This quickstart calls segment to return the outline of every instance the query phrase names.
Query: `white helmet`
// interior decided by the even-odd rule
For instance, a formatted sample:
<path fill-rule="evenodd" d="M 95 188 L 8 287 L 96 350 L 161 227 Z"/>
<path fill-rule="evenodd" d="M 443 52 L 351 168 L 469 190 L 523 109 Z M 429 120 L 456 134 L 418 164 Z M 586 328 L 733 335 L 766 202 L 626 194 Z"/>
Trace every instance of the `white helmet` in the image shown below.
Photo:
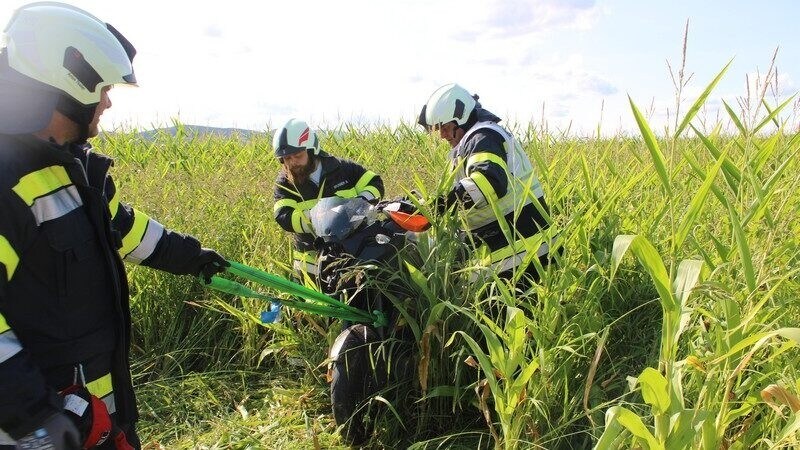
<path fill-rule="evenodd" d="M 20 7 L 14 14 L 4 30 L 5 38 L 0 48 L 4 47 L 7 54 L 9 67 L 26 76 L 64 92 L 84 106 L 100 103 L 102 88 L 115 84 L 137 84 L 131 63 L 136 52 L 132 45 L 115 29 L 89 13 L 73 6 L 55 2 L 37 2 Z"/>
<path fill-rule="evenodd" d="M 477 101 L 469 92 L 458 84 L 452 83 L 443 86 L 436 90 L 431 96 L 421 112 L 419 120 L 421 125 L 427 128 L 437 126 L 454 121 L 460 126 L 465 124 L 468 120 L 476 105 Z"/>
<path fill-rule="evenodd" d="M 305 121 L 292 118 L 286 124 L 275 132 L 272 143 L 275 156 L 279 158 L 305 150 L 311 154 L 316 155 L 320 153 L 320 148 L 318 138 L 316 134 Z"/>

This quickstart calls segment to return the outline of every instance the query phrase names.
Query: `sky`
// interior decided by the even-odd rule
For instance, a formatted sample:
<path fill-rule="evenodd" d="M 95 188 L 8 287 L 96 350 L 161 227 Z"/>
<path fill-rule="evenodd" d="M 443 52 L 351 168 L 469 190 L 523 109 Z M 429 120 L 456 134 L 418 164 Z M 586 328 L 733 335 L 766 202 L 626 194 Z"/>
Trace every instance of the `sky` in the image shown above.
<path fill-rule="evenodd" d="M 777 89 L 770 89 L 766 98 L 772 104 L 787 99 L 800 88 L 800 39 L 796 36 L 800 2 L 789 0 L 755 2 L 742 0 L 672 1 L 612 0 L 396 0 L 190 1 L 160 1 L 74 0 L 70 1 L 118 28 L 139 51 L 133 63 L 140 87 L 112 90 L 113 108 L 105 113 L 100 124 L 105 129 L 170 127 L 174 118 L 185 124 L 265 130 L 279 126 L 292 117 L 305 119 L 315 128 L 335 127 L 348 123 L 373 125 L 415 121 L 421 107 L 439 86 L 455 81 L 480 97 L 482 105 L 511 123 L 546 125 L 548 130 L 582 136 L 636 131 L 628 95 L 649 118 L 652 127 L 657 130 L 675 122 L 676 92 L 667 63 L 676 75 L 681 66 L 684 32 L 688 19 L 685 78 L 692 75 L 682 93 L 681 110 L 685 111 L 731 59 L 731 66 L 710 97 L 702 117 L 713 124 L 723 100 L 736 109 L 748 97 L 757 98 L 757 80 L 764 81 L 777 47 Z M 15 7 L 27 2 L 11 0 L 0 5 L 0 23 L 5 24 Z M 797 124 L 797 98 L 791 102 L 784 117 Z"/>

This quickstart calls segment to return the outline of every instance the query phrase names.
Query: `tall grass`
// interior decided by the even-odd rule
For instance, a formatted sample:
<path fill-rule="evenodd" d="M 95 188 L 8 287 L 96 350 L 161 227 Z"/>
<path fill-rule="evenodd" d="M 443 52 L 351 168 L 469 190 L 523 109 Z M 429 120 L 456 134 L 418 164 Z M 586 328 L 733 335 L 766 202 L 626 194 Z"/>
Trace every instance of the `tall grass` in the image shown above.
<path fill-rule="evenodd" d="M 631 99 L 641 136 L 582 139 L 553 135 L 533 126 L 515 129 L 538 169 L 564 255 L 544 272 L 541 283 L 516 295 L 502 282 L 468 283 L 463 244 L 454 237 L 455 220 L 436 217 L 434 227 L 391 273 L 403 293 L 390 292 L 416 342 L 407 377 L 372 400 L 385 406 L 372 445 L 390 448 L 790 448 L 800 444 L 800 376 L 797 369 L 800 311 L 800 255 L 798 135 L 793 123 L 782 121 L 787 106 L 760 98 L 753 110 L 728 115 L 736 134 L 696 126 L 696 117 L 724 70 L 669 131 L 657 136 Z M 329 411 L 325 373 L 326 350 L 340 329 L 338 323 L 290 311 L 279 325 L 261 326 L 257 320 L 262 303 L 213 294 L 193 281 L 138 267 L 130 269 L 134 316 L 134 374 L 141 406 L 143 438 L 153 448 L 335 448 L 340 445 Z M 96 146 L 117 158 L 115 177 L 123 198 L 173 229 L 193 234 L 231 258 L 276 273 L 287 274 L 290 239 L 272 220 L 272 189 L 278 165 L 271 155 L 269 136 L 244 139 L 194 136 L 178 124 L 178 135 L 145 140 L 136 133 L 107 133 Z M 323 148 L 336 155 L 352 158 L 383 175 L 389 197 L 405 195 L 412 189 L 431 195 L 444 187 L 447 145 L 407 125 L 396 128 L 343 128 L 323 137 Z"/>

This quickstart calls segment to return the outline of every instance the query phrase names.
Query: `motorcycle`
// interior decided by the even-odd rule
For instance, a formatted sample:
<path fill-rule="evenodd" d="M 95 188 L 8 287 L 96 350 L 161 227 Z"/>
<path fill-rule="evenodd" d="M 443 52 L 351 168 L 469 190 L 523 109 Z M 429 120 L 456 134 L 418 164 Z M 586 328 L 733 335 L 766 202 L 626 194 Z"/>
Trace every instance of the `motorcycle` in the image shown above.
<path fill-rule="evenodd" d="M 349 199 L 331 197 L 322 199 L 310 211 L 311 222 L 317 236 L 315 246 L 319 253 L 319 283 L 321 291 L 366 311 L 381 311 L 388 319 L 388 326 L 377 328 L 367 323 L 344 323 L 329 352 L 329 378 L 331 385 L 331 403 L 336 425 L 342 425 L 342 438 L 353 446 L 362 443 L 371 435 L 375 412 L 368 400 L 387 386 L 390 381 L 397 378 L 411 352 L 409 333 L 398 326 L 400 315 L 386 296 L 386 292 L 401 294 L 403 287 L 397 284 L 395 275 L 399 267 L 398 254 L 413 241 L 414 233 L 423 231 L 431 225 L 424 216 L 415 213 L 415 206 L 406 200 L 397 200 L 372 204 L 359 197 Z"/>

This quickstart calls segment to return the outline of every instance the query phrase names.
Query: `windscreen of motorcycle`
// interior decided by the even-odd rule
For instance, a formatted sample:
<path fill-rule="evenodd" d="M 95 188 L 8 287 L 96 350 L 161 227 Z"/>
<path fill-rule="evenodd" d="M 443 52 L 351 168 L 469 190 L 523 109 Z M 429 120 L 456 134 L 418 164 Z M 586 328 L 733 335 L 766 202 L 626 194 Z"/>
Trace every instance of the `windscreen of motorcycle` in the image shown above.
<path fill-rule="evenodd" d="M 375 215 L 371 204 L 362 198 L 358 197 L 352 198 L 328 197 L 319 200 L 317 204 L 310 210 L 310 218 L 315 234 L 327 240 L 343 241 L 363 224 L 367 224 L 370 217 Z"/>

